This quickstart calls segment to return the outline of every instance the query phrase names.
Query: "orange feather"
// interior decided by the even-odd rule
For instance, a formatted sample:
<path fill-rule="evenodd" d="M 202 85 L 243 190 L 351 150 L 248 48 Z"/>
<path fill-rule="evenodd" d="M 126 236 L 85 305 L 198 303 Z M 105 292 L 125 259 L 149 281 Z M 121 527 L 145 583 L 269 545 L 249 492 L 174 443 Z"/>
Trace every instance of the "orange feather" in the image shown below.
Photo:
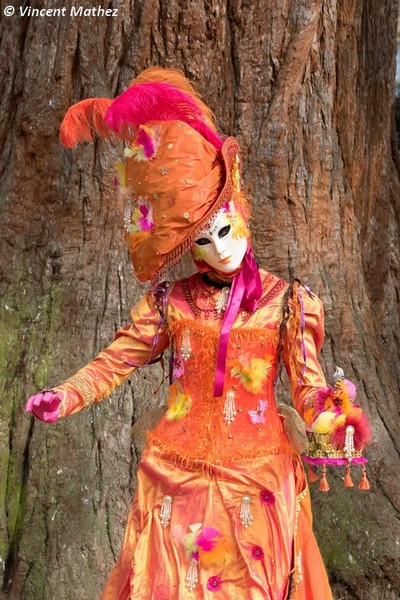
<path fill-rule="evenodd" d="M 62 144 L 68 148 L 73 148 L 78 142 L 92 142 L 94 138 L 94 134 L 98 134 L 101 137 L 110 137 L 116 134 L 105 124 L 104 117 L 113 100 L 106 98 L 90 98 L 77 103 L 69 108 L 62 122 L 60 130 L 60 137 Z"/>

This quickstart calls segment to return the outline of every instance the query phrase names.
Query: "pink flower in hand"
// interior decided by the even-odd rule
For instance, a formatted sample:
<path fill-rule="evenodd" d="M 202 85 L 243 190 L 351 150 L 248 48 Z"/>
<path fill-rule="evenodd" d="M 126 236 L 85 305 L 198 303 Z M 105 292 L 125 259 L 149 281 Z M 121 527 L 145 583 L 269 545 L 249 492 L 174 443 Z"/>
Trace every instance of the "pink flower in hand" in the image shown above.
<path fill-rule="evenodd" d="M 27 412 L 31 412 L 39 419 L 45 422 L 52 423 L 58 419 L 60 410 L 59 406 L 62 400 L 60 396 L 55 392 L 51 390 L 46 390 L 30 397 L 27 402 L 25 410 Z"/>
<path fill-rule="evenodd" d="M 211 576 L 208 580 L 206 586 L 208 591 L 214 592 L 219 591 L 221 587 L 221 579 L 217 576 Z"/>

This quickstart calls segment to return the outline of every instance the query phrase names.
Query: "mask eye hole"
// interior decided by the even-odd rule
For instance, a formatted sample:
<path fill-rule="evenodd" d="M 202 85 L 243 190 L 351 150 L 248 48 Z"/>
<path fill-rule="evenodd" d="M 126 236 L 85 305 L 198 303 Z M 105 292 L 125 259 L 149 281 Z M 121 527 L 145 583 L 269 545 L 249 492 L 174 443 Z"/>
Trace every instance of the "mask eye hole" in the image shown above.
<path fill-rule="evenodd" d="M 225 237 L 229 234 L 231 227 L 231 225 L 230 224 L 221 228 L 218 233 L 218 236 L 220 239 Z"/>
<path fill-rule="evenodd" d="M 203 238 L 196 239 L 194 243 L 199 246 L 205 246 L 211 243 L 211 241 L 207 238 Z"/>

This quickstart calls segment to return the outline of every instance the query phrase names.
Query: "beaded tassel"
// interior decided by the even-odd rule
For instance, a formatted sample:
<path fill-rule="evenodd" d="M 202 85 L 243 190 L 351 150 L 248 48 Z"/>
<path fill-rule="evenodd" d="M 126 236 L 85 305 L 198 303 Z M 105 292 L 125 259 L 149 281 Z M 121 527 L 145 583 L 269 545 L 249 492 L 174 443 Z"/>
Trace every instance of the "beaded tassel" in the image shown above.
<path fill-rule="evenodd" d="M 354 445 L 354 434 L 355 430 L 353 426 L 350 425 L 346 427 L 346 434 L 344 448 L 345 455 L 348 460 L 351 461 L 354 455 L 355 450 Z"/>
<path fill-rule="evenodd" d="M 130 232 L 131 227 L 132 211 L 132 204 L 130 200 L 127 200 L 124 211 L 124 225 L 125 229 L 129 234 Z"/>
<path fill-rule="evenodd" d="M 181 351 L 182 359 L 186 362 L 191 356 L 191 349 L 190 334 L 190 330 L 186 328 L 183 332 L 182 336 Z"/>
<path fill-rule="evenodd" d="M 223 412 L 224 418 L 225 421 L 230 424 L 234 421 L 237 413 L 235 405 L 235 392 L 231 391 L 227 391 L 226 395 Z"/>
<path fill-rule="evenodd" d="M 192 558 L 189 567 L 185 580 L 186 582 L 186 587 L 187 587 L 189 591 L 193 591 L 195 588 L 198 582 L 198 561 L 194 558 Z"/>
<path fill-rule="evenodd" d="M 215 309 L 218 314 L 220 314 L 225 311 L 228 304 L 230 289 L 229 287 L 224 287 L 221 291 L 215 304 Z"/>
<path fill-rule="evenodd" d="M 171 517 L 172 509 L 172 504 L 173 500 L 172 496 L 168 495 L 164 495 L 160 511 L 160 519 L 162 527 L 166 528 L 169 525 Z"/>
<path fill-rule="evenodd" d="M 244 527 L 247 528 L 252 524 L 253 518 L 251 514 L 250 509 L 251 497 L 247 495 L 244 495 L 241 502 L 240 515 L 240 519 Z"/>

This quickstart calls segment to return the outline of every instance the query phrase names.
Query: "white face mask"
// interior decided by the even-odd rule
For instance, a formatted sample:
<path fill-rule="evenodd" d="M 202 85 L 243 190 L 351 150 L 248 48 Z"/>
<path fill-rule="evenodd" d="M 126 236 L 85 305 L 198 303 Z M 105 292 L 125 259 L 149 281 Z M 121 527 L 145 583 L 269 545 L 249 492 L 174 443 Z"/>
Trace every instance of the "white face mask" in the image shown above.
<path fill-rule="evenodd" d="M 223 273 L 229 273 L 234 271 L 240 267 L 246 252 L 248 245 L 248 230 L 240 214 L 236 212 L 234 205 L 230 202 L 228 212 L 224 207 L 220 210 L 210 224 L 203 231 L 195 241 L 193 247 L 193 252 L 194 258 L 204 261 L 214 269 Z"/>

